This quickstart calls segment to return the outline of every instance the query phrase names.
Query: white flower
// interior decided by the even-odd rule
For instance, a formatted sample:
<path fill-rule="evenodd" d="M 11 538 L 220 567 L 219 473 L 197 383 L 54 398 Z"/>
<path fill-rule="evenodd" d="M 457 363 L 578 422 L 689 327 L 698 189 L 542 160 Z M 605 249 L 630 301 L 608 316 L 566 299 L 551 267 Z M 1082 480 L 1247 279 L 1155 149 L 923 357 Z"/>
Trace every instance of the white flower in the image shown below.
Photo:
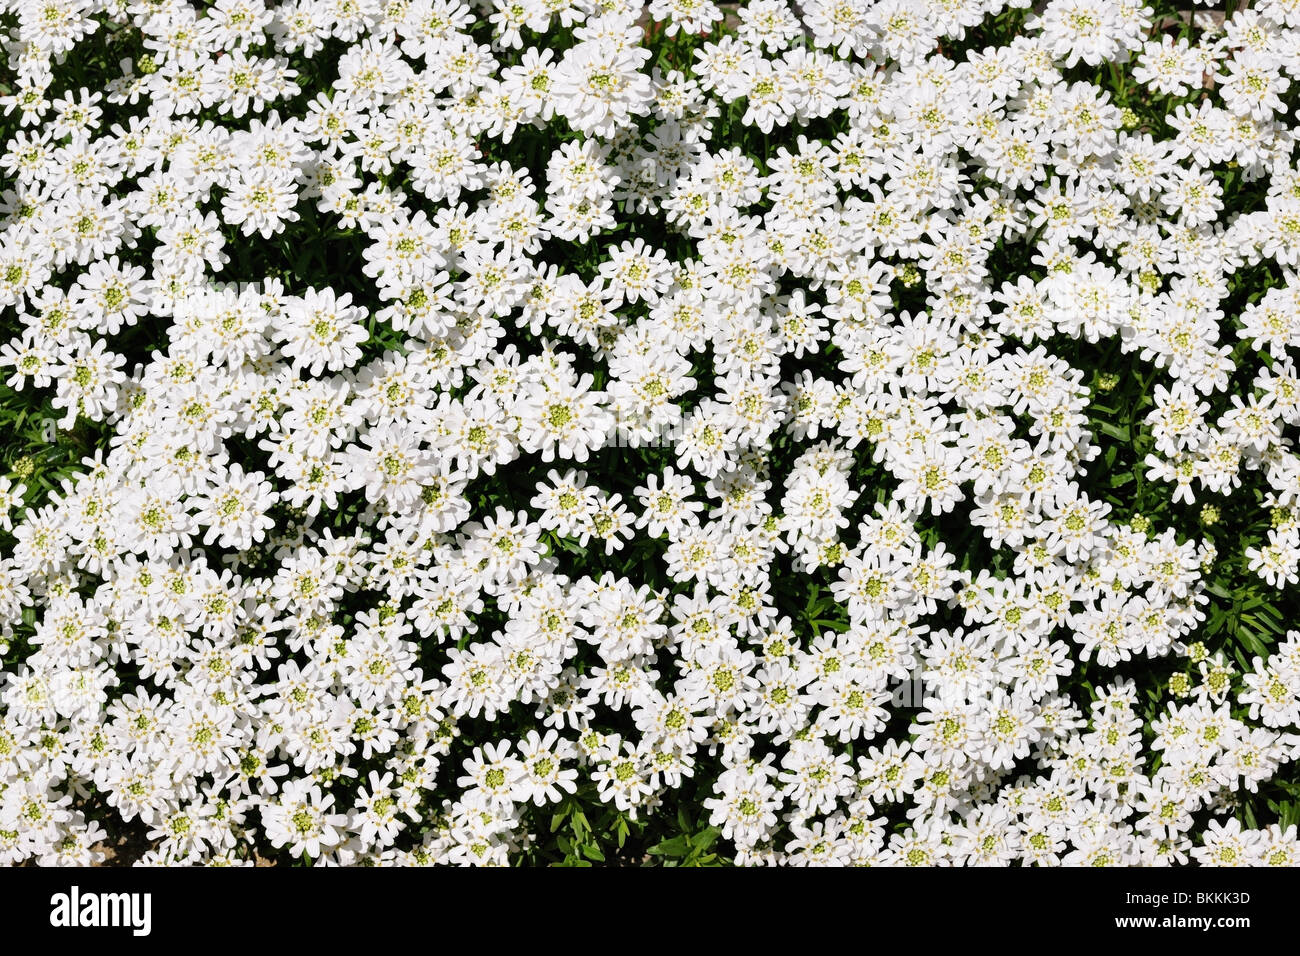
<path fill-rule="evenodd" d="M 286 304 L 274 333 L 284 355 L 293 360 L 294 368 L 303 368 L 316 376 L 326 369 L 336 371 L 351 367 L 361 356 L 360 344 L 368 338 L 368 333 L 361 323 L 366 317 L 365 309 L 352 305 L 351 294 L 337 296 L 333 290 L 327 289 L 310 289 L 300 298 Z"/>
<path fill-rule="evenodd" d="M 653 95 L 649 77 L 640 71 L 650 54 L 644 48 L 612 39 L 583 41 L 566 51 L 555 70 L 553 89 L 557 111 L 576 129 L 608 140 L 620 129 L 631 125 L 634 116 L 649 113 Z"/>

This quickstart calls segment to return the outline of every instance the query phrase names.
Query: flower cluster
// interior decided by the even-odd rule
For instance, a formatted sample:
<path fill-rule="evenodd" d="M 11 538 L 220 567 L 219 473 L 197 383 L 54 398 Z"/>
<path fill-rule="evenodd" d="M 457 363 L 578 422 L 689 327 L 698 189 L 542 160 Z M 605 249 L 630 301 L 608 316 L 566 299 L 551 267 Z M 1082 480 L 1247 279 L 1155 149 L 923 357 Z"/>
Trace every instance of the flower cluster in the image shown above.
<path fill-rule="evenodd" d="M 339 864 L 548 862 L 555 829 L 606 811 L 620 835 L 714 827 L 722 854 L 742 864 L 1296 864 L 1296 827 L 1236 812 L 1300 756 L 1300 639 L 1271 604 L 1235 601 L 1226 586 L 1277 595 L 1300 583 L 1300 175 L 1289 118 L 1300 73 L 1300 6 L 1264 0 L 1222 22 L 1168 18 L 1140 0 L 967 0 L 751 0 L 735 10 L 704 0 L 223 0 L 199 6 L 175 0 L 0 0 L 11 80 L 0 86 L 0 297 L 4 396 L 46 409 L 55 434 L 93 437 L 76 467 L 53 475 L 25 456 L 0 481 L 0 862 L 94 863 L 105 836 L 132 824 L 151 841 L 142 863 L 251 864 L 256 855 Z"/>

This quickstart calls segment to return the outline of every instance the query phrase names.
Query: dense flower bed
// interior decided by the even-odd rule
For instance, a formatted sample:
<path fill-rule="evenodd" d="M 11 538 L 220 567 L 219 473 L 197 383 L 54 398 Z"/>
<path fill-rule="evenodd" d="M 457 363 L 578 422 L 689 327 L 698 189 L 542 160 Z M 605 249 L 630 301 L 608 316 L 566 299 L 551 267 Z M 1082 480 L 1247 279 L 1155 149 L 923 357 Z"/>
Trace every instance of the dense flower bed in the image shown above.
<path fill-rule="evenodd" d="M 143 863 L 283 863 L 1294 864 L 1300 704 L 1300 385 L 1300 180 L 1293 115 L 1300 92 L 1300 2 L 1264 0 L 1226 19 L 1141 1 L 757 0 L 289 0 L 0 0 L 8 66 L 0 72 L 0 329 L 0 624 L 0 862 L 89 863 L 128 839 Z"/>

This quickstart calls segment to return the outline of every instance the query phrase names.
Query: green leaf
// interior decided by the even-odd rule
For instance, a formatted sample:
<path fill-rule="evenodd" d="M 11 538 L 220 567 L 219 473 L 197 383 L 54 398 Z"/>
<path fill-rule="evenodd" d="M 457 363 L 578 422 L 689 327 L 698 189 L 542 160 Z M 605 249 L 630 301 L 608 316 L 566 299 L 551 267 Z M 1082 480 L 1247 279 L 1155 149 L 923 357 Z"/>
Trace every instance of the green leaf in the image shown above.
<path fill-rule="evenodd" d="M 663 841 L 648 849 L 647 853 L 656 856 L 681 857 L 687 853 L 689 847 L 688 838 L 684 835 L 680 835 Z"/>

